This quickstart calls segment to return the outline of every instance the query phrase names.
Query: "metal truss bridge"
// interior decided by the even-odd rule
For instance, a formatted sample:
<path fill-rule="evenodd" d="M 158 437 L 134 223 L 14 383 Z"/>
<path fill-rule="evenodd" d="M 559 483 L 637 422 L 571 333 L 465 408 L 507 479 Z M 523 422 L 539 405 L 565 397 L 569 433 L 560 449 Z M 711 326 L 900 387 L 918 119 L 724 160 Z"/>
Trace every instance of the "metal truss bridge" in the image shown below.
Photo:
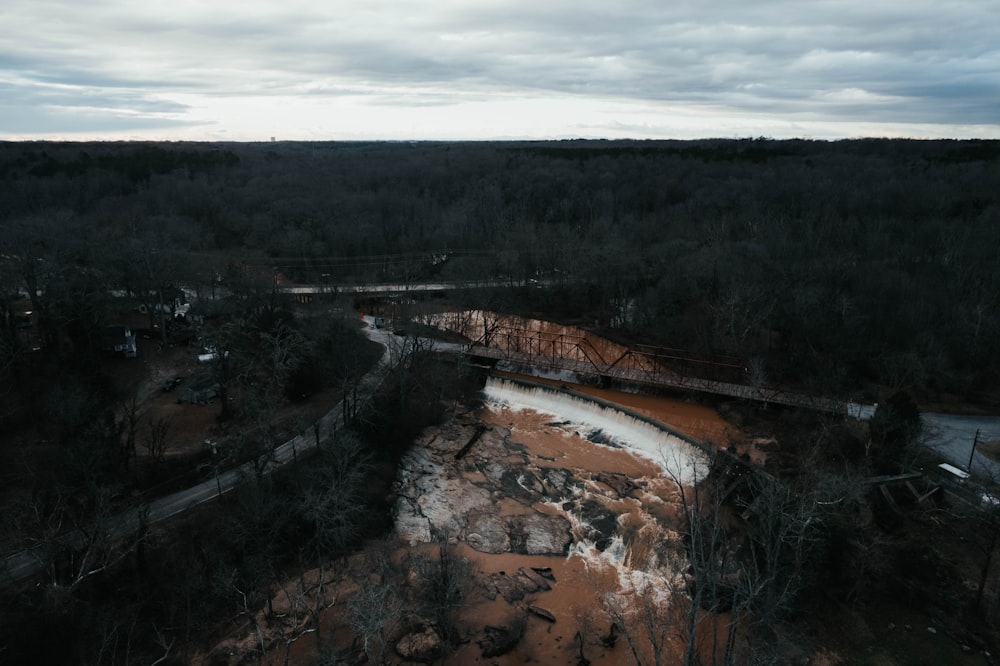
<path fill-rule="evenodd" d="M 612 352 L 602 351 L 584 335 L 547 332 L 510 326 L 498 326 L 488 331 L 468 346 L 467 353 L 473 356 L 508 362 L 517 365 L 546 368 L 604 380 L 681 390 L 702 392 L 751 400 L 863 417 L 873 408 L 835 399 L 796 393 L 773 387 L 745 382 L 746 371 L 737 357 L 721 356 L 707 358 L 681 350 L 643 345 Z"/>

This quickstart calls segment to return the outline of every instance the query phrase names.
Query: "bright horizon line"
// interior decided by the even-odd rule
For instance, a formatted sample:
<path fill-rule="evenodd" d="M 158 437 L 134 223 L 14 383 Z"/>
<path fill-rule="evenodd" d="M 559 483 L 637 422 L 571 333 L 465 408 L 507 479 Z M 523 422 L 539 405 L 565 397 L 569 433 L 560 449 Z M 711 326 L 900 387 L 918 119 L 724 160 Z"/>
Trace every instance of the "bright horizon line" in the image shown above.
<path fill-rule="evenodd" d="M 873 140 L 878 141 L 942 141 L 969 142 L 1000 141 L 1000 138 L 980 136 L 900 136 L 870 134 L 827 138 L 803 136 L 778 137 L 762 135 L 733 136 L 709 135 L 697 137 L 589 137 L 585 136 L 544 138 L 538 137 L 452 138 L 327 138 L 286 138 L 270 137 L 261 139 L 241 138 L 218 138 L 214 139 L 137 137 L 127 138 L 32 137 L 20 138 L 0 138 L 0 143 L 14 144 L 39 143 L 114 143 L 233 144 L 351 143 L 393 143 L 404 144 L 544 142 L 553 143 L 576 142 L 677 142 L 732 141 L 803 142 L 830 143 Z"/>

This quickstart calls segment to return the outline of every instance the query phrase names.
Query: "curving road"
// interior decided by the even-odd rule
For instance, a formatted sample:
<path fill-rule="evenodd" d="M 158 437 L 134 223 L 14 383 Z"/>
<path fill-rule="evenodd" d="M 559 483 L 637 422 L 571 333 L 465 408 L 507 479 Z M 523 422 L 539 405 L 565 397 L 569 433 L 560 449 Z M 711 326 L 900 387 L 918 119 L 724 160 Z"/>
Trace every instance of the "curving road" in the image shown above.
<path fill-rule="evenodd" d="M 974 476 L 1000 483 L 1000 463 L 992 460 L 986 456 L 977 448 L 972 456 L 972 464 L 969 470 L 970 456 L 973 452 L 973 444 L 978 436 L 979 442 L 1000 440 L 1000 416 L 974 416 L 933 413 L 921 413 L 923 425 L 925 444 L 955 466 L 971 472 Z"/>
<path fill-rule="evenodd" d="M 169 519 L 193 507 L 221 496 L 254 475 L 252 464 L 247 463 L 189 488 L 155 500 L 146 505 L 107 519 L 98 526 L 101 539 L 126 539 L 136 534 L 141 527 Z M 969 416 L 923 413 L 925 444 L 955 466 L 966 470 L 977 434 L 980 442 L 1000 439 L 1000 416 Z M 407 341 L 374 326 L 374 318 L 366 316 L 366 336 L 384 346 L 384 352 L 378 363 L 360 379 L 355 396 L 359 405 L 371 399 L 390 371 L 405 354 Z M 0 565 L 0 584 L 17 582 L 38 573 L 46 564 L 52 543 L 7 556 Z M 275 448 L 265 474 L 294 462 L 299 454 L 308 452 L 317 445 L 316 433 L 310 429 L 309 434 L 301 434 Z M 319 421 L 319 440 L 325 440 L 343 426 L 344 404 L 342 400 Z M 972 474 L 1000 482 L 1000 464 L 991 460 L 976 449 L 972 463 Z M 92 530 L 74 530 L 60 539 L 64 545 L 82 546 L 95 536 Z M 431 343 L 436 350 L 463 353 L 469 351 L 465 345 Z"/>
<path fill-rule="evenodd" d="M 148 504 L 109 518 L 87 530 L 74 530 L 59 538 L 62 545 L 79 547 L 97 539 L 104 541 L 127 539 L 138 532 L 143 526 L 166 520 L 200 504 L 217 498 L 254 476 L 252 463 L 246 463 L 194 486 L 153 501 Z M 371 399 L 401 355 L 403 342 L 389 331 L 377 329 L 370 318 L 366 317 L 368 325 L 364 332 L 371 339 L 383 345 L 383 355 L 373 368 L 360 379 L 353 398 L 359 406 Z M 46 544 L 7 556 L 0 565 L 0 584 L 9 584 L 23 580 L 39 572 L 45 567 L 54 544 Z M 264 473 L 270 473 L 293 462 L 300 453 L 305 453 L 316 447 L 317 439 L 315 432 L 311 428 L 309 434 L 301 434 L 275 448 Z M 344 400 L 319 419 L 319 440 L 325 440 L 343 426 Z"/>

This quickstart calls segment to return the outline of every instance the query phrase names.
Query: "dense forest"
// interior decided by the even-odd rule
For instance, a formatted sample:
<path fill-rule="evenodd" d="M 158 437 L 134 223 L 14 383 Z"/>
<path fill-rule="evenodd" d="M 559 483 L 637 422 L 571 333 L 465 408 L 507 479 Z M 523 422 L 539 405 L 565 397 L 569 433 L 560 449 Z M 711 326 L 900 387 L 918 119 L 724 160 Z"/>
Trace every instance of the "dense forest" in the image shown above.
<path fill-rule="evenodd" d="M 540 280 L 550 288 L 515 296 L 513 305 L 612 329 L 620 336 L 701 353 L 735 354 L 775 383 L 806 383 L 821 391 L 857 394 L 869 384 L 908 389 L 930 401 L 951 393 L 965 400 L 989 400 L 998 378 L 998 264 L 1000 143 L 990 141 L 778 141 L 774 140 L 508 143 L 0 144 L 0 202 L 7 307 L 16 293 L 36 289 L 48 302 L 35 304 L 55 328 L 82 324 L 60 293 L 106 285 L 135 290 L 166 274 L 204 289 L 247 264 L 306 283 L 366 280 Z M 5 307 L 4 358 L 13 354 L 12 311 Z"/>
<path fill-rule="evenodd" d="M 308 425 L 280 415 L 322 396 L 348 397 L 380 353 L 359 334 L 351 300 L 337 295 L 337 286 L 359 283 L 447 283 L 449 303 L 574 323 L 622 342 L 667 346 L 703 359 L 738 357 L 747 381 L 884 404 L 863 437 L 822 417 L 786 416 L 802 447 L 783 459 L 799 476 L 782 502 L 815 496 L 831 478 L 851 489 L 850 501 L 830 511 L 823 555 L 851 601 L 887 590 L 889 562 L 920 570 L 917 539 L 895 539 L 871 520 L 871 508 L 851 474 L 895 474 L 912 451 L 917 404 L 963 404 L 994 410 L 1000 402 L 1000 142 L 869 140 L 828 142 L 751 140 L 416 143 L 0 143 L 0 451 L 10 463 L 0 477 L 0 544 L 6 554 L 35 549 L 42 564 L 37 583 L 5 585 L 0 612 L 0 664 L 8 658 L 84 664 L 181 663 L 218 636 L 220 617 L 242 607 L 244 618 L 271 601 L 272 586 L 290 571 L 325 566 L 385 530 L 396 463 L 417 431 L 445 417 L 445 403 L 469 398 L 478 380 L 452 364 L 435 362 L 413 349 L 343 437 L 318 447 L 313 463 L 270 476 L 263 473 L 275 444 Z M 182 381 L 192 404 L 215 398 L 210 422 L 229 439 L 174 459 L 162 453 L 176 426 L 141 412 L 138 382 L 122 382 L 132 360 L 108 359 L 107 335 L 126 318 L 155 355 L 197 342 L 208 359 Z M 249 460 L 259 472 L 219 507 L 201 509 L 172 524 L 112 539 L 91 528 L 110 516 Z M 984 563 L 975 595 L 976 618 L 1000 616 L 1000 586 L 987 585 L 1000 531 L 996 517 L 975 515 Z M 329 300 L 304 306 L 275 287 L 296 283 L 329 287 Z M 198 301 L 198 326 L 178 308 L 185 298 Z M 151 385 L 162 402 L 181 379 Z M 711 525 L 712 562 L 720 533 Z M 75 528 L 85 541 L 65 540 Z"/>

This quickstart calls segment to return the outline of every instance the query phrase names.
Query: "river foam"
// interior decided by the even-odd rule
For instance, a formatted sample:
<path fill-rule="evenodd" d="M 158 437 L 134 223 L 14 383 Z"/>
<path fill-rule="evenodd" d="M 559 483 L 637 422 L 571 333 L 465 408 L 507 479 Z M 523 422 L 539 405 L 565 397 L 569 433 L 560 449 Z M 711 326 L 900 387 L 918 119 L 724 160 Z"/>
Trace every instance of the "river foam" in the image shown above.
<path fill-rule="evenodd" d="M 619 445 L 658 464 L 670 476 L 681 485 L 691 485 L 701 479 L 708 469 L 708 456 L 693 443 L 637 415 L 604 403 L 561 390 L 500 377 L 490 377 L 482 391 L 487 401 L 515 410 L 528 410 L 549 414 L 577 425 L 587 433 L 589 439 L 599 441 L 603 439 L 614 445 Z"/>

